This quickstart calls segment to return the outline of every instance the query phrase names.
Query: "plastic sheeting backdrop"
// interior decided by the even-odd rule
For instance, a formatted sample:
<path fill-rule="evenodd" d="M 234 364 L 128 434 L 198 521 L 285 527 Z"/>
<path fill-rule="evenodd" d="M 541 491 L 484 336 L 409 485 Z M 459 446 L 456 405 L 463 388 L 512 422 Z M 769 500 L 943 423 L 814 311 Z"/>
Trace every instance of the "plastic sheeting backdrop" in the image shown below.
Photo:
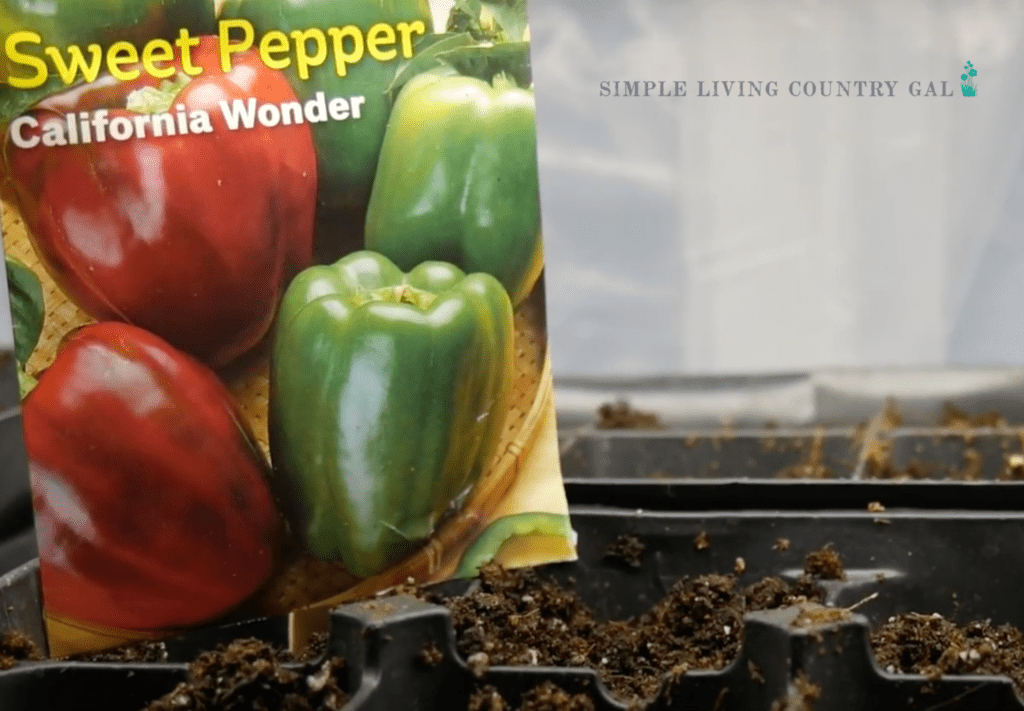
<path fill-rule="evenodd" d="M 603 376 L 690 373 L 790 372 L 838 366 L 975 365 L 1024 363 L 1024 244 L 1019 231 L 1024 221 L 1024 2 L 990 0 L 789 0 L 767 3 L 757 0 L 533 0 L 530 10 L 538 110 L 542 201 L 547 257 L 548 302 L 555 374 Z M 658 81 L 650 97 L 601 96 L 601 81 Z M 963 97 L 960 77 L 968 60 L 975 69 L 976 97 Z M 858 95 L 857 81 L 878 81 L 885 96 Z M 815 96 L 791 96 L 792 82 L 814 82 Z M 674 92 L 676 81 L 686 81 L 686 97 L 656 96 Z M 723 81 L 744 81 L 743 98 L 734 83 L 727 98 Z M 762 84 L 761 96 L 748 97 L 750 81 Z M 836 96 L 845 81 L 852 96 Z M 940 96 L 926 96 L 931 81 Z"/>

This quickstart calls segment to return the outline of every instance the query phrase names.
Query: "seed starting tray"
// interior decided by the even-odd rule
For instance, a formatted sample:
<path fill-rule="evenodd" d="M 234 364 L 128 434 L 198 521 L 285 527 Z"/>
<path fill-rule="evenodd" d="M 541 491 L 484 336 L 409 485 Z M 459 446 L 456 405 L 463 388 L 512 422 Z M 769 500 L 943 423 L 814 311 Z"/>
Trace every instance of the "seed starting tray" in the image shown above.
<path fill-rule="evenodd" d="M 843 711 L 915 709 L 1024 711 L 1010 679 L 994 676 L 948 676 L 938 679 L 880 670 L 868 645 L 868 633 L 893 615 L 908 612 L 939 613 L 963 622 L 980 618 L 1024 627 L 1017 582 L 1024 542 L 1022 429 L 1002 422 L 996 427 L 940 427 L 920 416 L 899 427 L 881 406 L 859 421 L 863 403 L 817 427 L 739 428 L 671 426 L 660 430 L 601 430 L 589 425 L 562 432 L 562 466 L 580 553 L 578 562 L 546 567 L 545 572 L 573 583 L 587 604 L 608 619 L 625 619 L 651 608 L 681 576 L 732 572 L 742 557 L 741 586 L 771 575 L 794 580 L 800 575 L 806 554 L 832 542 L 845 562 L 845 580 L 820 582 L 830 614 L 807 615 L 801 606 L 747 614 L 740 657 L 720 671 L 692 671 L 665 685 L 649 708 L 712 711 Z M 472 691 L 484 683 L 497 689 L 514 710 L 524 693 L 545 681 L 590 697 L 598 711 L 627 708 L 603 687 L 595 672 L 586 669 L 493 667 L 479 680 L 456 649 L 447 609 L 400 595 L 339 607 L 331 613 L 330 651 L 345 658 L 350 710 L 465 709 Z M 0 709 L 89 708 L 137 711 L 187 678 L 187 663 L 200 651 L 237 638 L 253 636 L 283 647 L 289 638 L 286 619 L 272 618 L 198 630 L 168 642 L 168 663 L 26 662 L 0 674 Z M 37 565 L 30 561 L 0 580 L 0 630 L 21 630 L 41 646 L 44 642 Z M 635 534 L 646 546 L 643 567 L 633 571 L 604 558 L 605 548 L 622 534 Z M 969 397 L 953 403 L 976 415 L 995 402 L 1010 423 L 1024 421 L 1016 391 L 1009 397 Z M 419 656 L 432 643 L 442 652 L 440 661 L 428 667 Z M 940 396 L 916 410 L 939 413 Z M 474 583 L 454 582 L 445 587 L 458 594 Z M 808 682 L 818 689 L 817 699 L 804 696 Z M 18 554 L 30 555 L 23 533 Z"/>
<path fill-rule="evenodd" d="M 712 711 L 831 710 L 943 709 L 947 711 L 1024 709 L 1007 678 L 991 676 L 949 676 L 939 679 L 888 673 L 878 668 L 867 642 L 868 629 L 901 612 L 937 612 L 963 621 L 988 618 L 1024 627 L 1024 607 L 1020 606 L 1016 572 L 1024 545 L 1024 513 L 944 510 L 893 510 L 883 515 L 849 508 L 824 511 L 763 510 L 756 501 L 740 501 L 736 511 L 673 511 L 671 493 L 663 483 L 576 484 L 576 498 L 606 503 L 572 504 L 573 525 L 579 536 L 579 562 L 550 566 L 544 571 L 561 580 L 574 579 L 577 592 L 602 616 L 621 619 L 640 614 L 660 599 L 680 576 L 731 572 L 738 557 L 746 562 L 739 583 L 746 585 L 771 574 L 795 581 L 807 552 L 835 543 L 846 564 L 846 580 L 820 582 L 833 613 L 800 625 L 801 606 L 748 614 L 740 657 L 721 671 L 693 671 L 666 685 L 650 708 Z M 550 680 L 570 693 L 587 693 L 598 709 L 626 709 L 609 695 L 592 670 L 492 667 L 479 682 L 457 652 L 447 608 L 396 595 L 342 607 L 332 612 L 330 651 L 345 658 L 351 710 L 463 709 L 477 683 L 494 685 L 514 708 L 524 692 Z M 144 664 L 29 661 L 0 674 L 0 700 L 4 709 L 88 708 L 93 699 L 100 709 L 136 711 L 186 678 L 186 661 L 217 643 L 251 635 L 282 646 L 288 639 L 285 619 L 266 619 L 195 632 L 167 643 L 171 663 Z M 0 629 L 20 629 L 39 642 L 43 641 L 35 563 L 30 563 L 0 579 Z M 643 567 L 633 571 L 604 558 L 607 545 L 623 534 L 635 534 L 646 546 Z M 443 653 L 441 662 L 425 666 L 419 655 L 432 643 Z M 820 690 L 812 706 L 797 706 L 807 682 Z M 621 501 L 649 505 L 632 510 L 606 504 Z M 448 583 L 448 590 L 464 590 L 473 582 Z M 878 593 L 854 612 L 843 610 Z M 790 541 L 784 551 L 774 544 L 780 537 Z M 710 543 L 707 547 L 693 545 L 698 536 Z"/>

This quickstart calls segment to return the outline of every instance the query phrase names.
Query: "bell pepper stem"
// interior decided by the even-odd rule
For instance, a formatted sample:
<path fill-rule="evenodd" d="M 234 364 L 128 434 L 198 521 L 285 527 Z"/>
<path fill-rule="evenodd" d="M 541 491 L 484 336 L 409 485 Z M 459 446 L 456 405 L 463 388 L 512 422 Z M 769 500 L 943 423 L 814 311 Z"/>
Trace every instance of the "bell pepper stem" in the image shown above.
<path fill-rule="evenodd" d="M 411 305 L 422 311 L 428 310 L 436 299 L 436 295 L 409 285 L 404 284 L 365 291 L 352 297 L 352 303 L 358 307 L 373 302 L 379 302 Z"/>
<path fill-rule="evenodd" d="M 38 385 L 38 381 L 33 377 L 29 375 L 20 368 L 17 370 L 20 398 L 23 401 L 34 388 Z"/>
<path fill-rule="evenodd" d="M 173 79 L 168 79 L 161 82 L 159 88 L 148 86 L 135 90 L 128 95 L 126 109 L 135 113 L 150 114 L 164 113 L 169 111 L 179 93 L 185 88 L 191 80 L 185 73 L 179 71 Z"/>

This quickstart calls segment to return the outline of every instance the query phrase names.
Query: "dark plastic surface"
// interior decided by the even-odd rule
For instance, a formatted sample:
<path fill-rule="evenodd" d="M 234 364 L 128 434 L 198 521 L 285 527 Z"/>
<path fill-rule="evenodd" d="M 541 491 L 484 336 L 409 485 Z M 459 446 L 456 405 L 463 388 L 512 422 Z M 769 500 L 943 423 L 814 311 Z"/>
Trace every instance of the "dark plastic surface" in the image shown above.
<path fill-rule="evenodd" d="M 38 546 L 34 527 L 30 525 L 13 535 L 0 541 L 0 575 L 10 571 L 38 557 Z"/>
<path fill-rule="evenodd" d="M 16 406 L 0 411 L 0 542 L 32 524 L 31 494 L 20 412 L 20 408 Z"/>
<path fill-rule="evenodd" d="M 31 499 L 28 470 L 21 423 L 16 362 L 10 353 L 0 352 L 0 542 L 32 524 Z M 0 573 L 6 572 L 7 568 L 0 567 Z"/>
<path fill-rule="evenodd" d="M 867 629 L 902 611 L 939 612 L 963 621 L 982 618 L 1024 626 L 1024 606 L 1020 605 L 1017 581 L 1024 536 L 1024 513 L 888 510 L 881 516 L 864 511 L 665 511 L 654 505 L 631 511 L 599 505 L 573 505 L 573 520 L 579 539 L 580 561 L 546 568 L 558 579 L 574 578 L 580 594 L 604 616 L 622 618 L 638 614 L 659 600 L 679 576 L 732 571 L 737 557 L 745 559 L 744 585 L 767 575 L 798 577 L 806 554 L 828 543 L 836 544 L 847 566 L 847 580 L 822 582 L 828 605 L 846 607 L 879 593 L 846 619 L 810 628 L 792 626 L 797 608 L 748 615 L 742 657 L 723 671 L 689 672 L 651 708 L 714 711 L 768 711 L 797 690 L 798 673 L 822 688 L 813 711 L 854 711 L 937 708 L 949 711 L 1023 709 L 1008 680 L 997 677 L 948 677 L 930 684 L 924 677 L 886 674 L 877 668 L 867 644 Z M 332 651 L 347 658 L 352 711 L 384 709 L 461 709 L 477 683 L 455 649 L 446 609 L 409 598 L 394 596 L 340 608 L 332 614 Z M 24 664 L 0 675 L 0 705 L 3 709 L 94 708 L 134 711 L 184 678 L 184 664 L 132 665 L 42 662 Z M 516 705 L 522 693 L 545 680 L 592 695 L 597 709 L 622 709 L 588 669 L 492 668 L 485 679 Z M 286 638 L 285 620 L 264 620 L 216 630 L 200 630 L 171 644 L 176 659 L 185 659 L 221 640 L 254 634 L 282 644 Z M 2 628 L 31 628 L 40 614 L 32 564 L 1 582 L 4 606 L 21 607 L 21 616 L 0 618 Z M 647 546 L 641 570 L 628 570 L 604 559 L 605 547 L 624 532 L 637 535 Z M 666 486 L 622 484 L 610 497 L 655 504 L 667 495 Z M 432 641 L 444 652 L 443 662 L 430 668 L 417 659 L 421 650 Z M 702 532 L 710 538 L 710 548 L 698 552 L 692 542 Z M 764 684 L 751 678 L 748 661 L 762 669 Z M 773 548 L 778 538 L 790 539 L 788 551 Z M 102 705 L 82 705 L 89 698 L 102 699 Z M 448 588 L 464 589 L 469 583 L 453 583 Z"/>

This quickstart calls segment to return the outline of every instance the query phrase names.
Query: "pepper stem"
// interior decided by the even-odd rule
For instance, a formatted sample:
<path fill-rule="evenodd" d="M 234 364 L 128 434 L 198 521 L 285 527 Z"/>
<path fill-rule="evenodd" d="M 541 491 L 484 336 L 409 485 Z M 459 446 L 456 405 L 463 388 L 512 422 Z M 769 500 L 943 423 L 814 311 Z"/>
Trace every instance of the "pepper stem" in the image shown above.
<path fill-rule="evenodd" d="M 519 88 L 518 84 L 513 77 L 505 72 L 499 72 L 492 78 L 492 85 L 495 90 L 502 92 Z"/>
<path fill-rule="evenodd" d="M 435 294 L 406 284 L 390 286 L 364 292 L 355 302 L 360 306 L 372 302 L 379 302 L 411 305 L 422 311 L 428 310 L 437 298 Z"/>
<path fill-rule="evenodd" d="M 38 381 L 33 377 L 29 375 L 19 367 L 17 372 L 19 387 L 20 400 L 24 400 L 33 389 L 38 385 Z"/>
<path fill-rule="evenodd" d="M 138 89 L 130 93 L 127 98 L 126 109 L 135 113 L 150 114 L 164 113 L 169 111 L 179 93 L 190 83 L 191 78 L 179 70 L 173 79 L 165 79 L 158 88 L 149 86 Z"/>

